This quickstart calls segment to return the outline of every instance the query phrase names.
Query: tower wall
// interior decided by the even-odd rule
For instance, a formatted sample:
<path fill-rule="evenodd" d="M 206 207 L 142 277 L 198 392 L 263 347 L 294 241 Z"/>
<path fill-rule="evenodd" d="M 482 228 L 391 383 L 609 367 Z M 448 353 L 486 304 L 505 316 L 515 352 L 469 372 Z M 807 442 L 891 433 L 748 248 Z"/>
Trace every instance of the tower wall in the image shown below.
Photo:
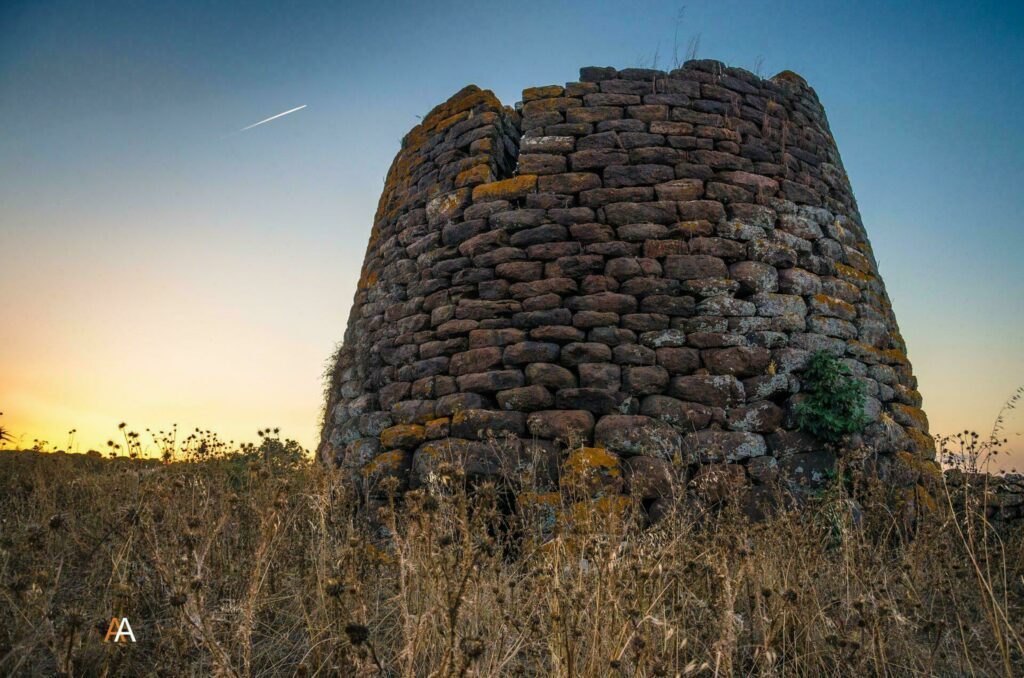
<path fill-rule="evenodd" d="M 787 71 L 767 80 L 715 61 L 692 61 L 669 73 L 644 69 L 583 68 L 578 82 L 527 89 L 515 110 L 504 108 L 491 92 L 469 86 L 429 113 L 404 139 L 383 189 L 342 348 L 331 375 L 319 456 L 341 466 L 372 497 L 381 478 L 393 476 L 402 488 L 420 486 L 442 460 L 460 462 L 470 474 L 501 479 L 528 472 L 538 482 L 556 483 L 567 458 L 582 448 L 622 473 L 615 490 L 645 493 L 648 501 L 664 501 L 663 476 L 687 479 L 727 464 L 731 477 L 758 488 L 782 470 L 812 479 L 828 473 L 836 454 L 794 426 L 793 406 L 801 399 L 800 374 L 813 352 L 823 349 L 840 356 L 866 388 L 869 424 L 857 441 L 881 460 L 934 458 L 934 449 L 906 350 L 823 108 L 804 79 Z"/>

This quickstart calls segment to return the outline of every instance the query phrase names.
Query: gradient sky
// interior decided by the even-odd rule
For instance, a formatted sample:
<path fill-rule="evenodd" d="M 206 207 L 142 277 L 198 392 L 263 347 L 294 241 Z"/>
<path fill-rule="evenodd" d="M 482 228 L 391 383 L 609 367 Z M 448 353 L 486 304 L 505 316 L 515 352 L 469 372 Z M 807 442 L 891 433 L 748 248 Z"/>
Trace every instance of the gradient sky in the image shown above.
<path fill-rule="evenodd" d="M 492 90 L 508 105 L 518 100 L 523 87 L 573 81 L 583 65 L 641 66 L 670 66 L 677 2 L 307 2 L 6 2 L 0 5 L 0 407 L 3 423 L 28 444 L 37 436 L 63 447 L 68 429 L 78 428 L 80 449 L 102 445 L 122 419 L 134 427 L 212 427 L 226 438 L 253 439 L 257 428 L 274 425 L 311 447 L 316 437 L 325 362 L 344 328 L 383 178 L 403 136 L 430 108 L 470 82 Z M 790 68 L 809 80 L 826 108 L 903 332 L 935 434 L 970 429 L 988 432 L 1003 401 L 1024 381 L 1024 133 L 1019 118 L 1024 106 L 1024 4 L 1000 2 L 767 2 L 718 0 L 688 2 L 678 31 L 681 56 L 692 36 L 700 35 L 699 55 L 771 74 Z M 1024 469 L 1024 412 L 1008 418 L 1014 466 Z M 234 131 L 302 103 L 309 107 L 243 133 Z"/>

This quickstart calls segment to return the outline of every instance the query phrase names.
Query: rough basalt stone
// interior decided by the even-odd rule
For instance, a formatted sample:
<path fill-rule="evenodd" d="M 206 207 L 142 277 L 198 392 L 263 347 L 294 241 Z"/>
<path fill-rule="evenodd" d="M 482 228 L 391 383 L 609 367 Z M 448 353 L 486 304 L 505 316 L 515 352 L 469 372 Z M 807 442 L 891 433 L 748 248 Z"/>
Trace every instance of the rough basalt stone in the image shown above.
<path fill-rule="evenodd" d="M 749 483 L 756 492 L 788 474 L 800 483 L 820 484 L 834 466 L 835 452 L 795 427 L 793 408 L 800 398 L 800 375 L 815 350 L 833 351 L 866 388 L 869 425 L 860 437 L 882 461 L 908 455 L 929 464 L 935 453 L 905 348 L 825 114 L 813 89 L 795 75 L 765 79 L 704 59 L 666 73 L 643 69 L 583 68 L 577 84 L 528 88 L 516 109 L 503 106 L 491 92 L 470 85 L 437 107 L 407 134 L 385 180 L 344 337 L 330 374 L 319 458 L 339 465 L 373 498 L 384 478 L 396 478 L 400 491 L 431 482 L 442 462 L 460 462 L 473 477 L 506 479 L 525 472 L 527 459 L 543 451 L 545 480 L 572 492 L 634 492 L 655 517 L 671 510 L 670 488 L 692 476 L 691 491 L 717 502 Z M 1019 488 L 1007 492 L 1005 513 L 1021 513 Z"/>
<path fill-rule="evenodd" d="M 681 450 L 682 436 L 679 430 L 670 424 L 643 415 L 607 415 L 598 420 L 594 433 L 595 444 L 615 452 L 621 456 L 644 455 L 669 459 Z"/>
<path fill-rule="evenodd" d="M 645 500 L 672 496 L 675 492 L 676 480 L 674 476 L 674 467 L 670 462 L 660 458 L 645 456 L 635 456 L 625 460 L 623 464 L 626 493 Z"/>

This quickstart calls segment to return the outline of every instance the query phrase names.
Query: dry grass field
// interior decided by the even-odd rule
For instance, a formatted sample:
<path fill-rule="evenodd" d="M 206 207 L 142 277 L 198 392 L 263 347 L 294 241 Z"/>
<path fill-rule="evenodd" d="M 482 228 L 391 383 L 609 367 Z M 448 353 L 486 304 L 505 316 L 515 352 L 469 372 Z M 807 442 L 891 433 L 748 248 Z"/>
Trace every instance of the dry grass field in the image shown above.
<path fill-rule="evenodd" d="M 741 515 L 734 501 L 684 503 L 653 528 L 638 524 L 638 507 L 600 499 L 565 504 L 522 488 L 517 510 L 510 513 L 505 492 L 485 483 L 470 492 L 459 468 L 443 468 L 430 486 L 406 494 L 401 507 L 387 502 L 380 518 L 388 529 L 370 532 L 356 514 L 358 502 L 339 481 L 339 472 L 313 464 L 271 432 L 263 432 L 263 445 L 235 450 L 200 435 L 162 461 L 134 457 L 128 435 L 118 458 L 32 452 L 0 452 L 0 675 L 159 676 L 477 676 L 944 675 L 1008 676 L 1024 674 L 1024 545 L 1020 532 L 990 525 L 975 498 L 939 484 L 914 517 L 894 510 L 886 489 L 848 475 L 829 489 L 754 524 Z M 129 618 L 137 642 L 104 642 L 112 617 Z"/>

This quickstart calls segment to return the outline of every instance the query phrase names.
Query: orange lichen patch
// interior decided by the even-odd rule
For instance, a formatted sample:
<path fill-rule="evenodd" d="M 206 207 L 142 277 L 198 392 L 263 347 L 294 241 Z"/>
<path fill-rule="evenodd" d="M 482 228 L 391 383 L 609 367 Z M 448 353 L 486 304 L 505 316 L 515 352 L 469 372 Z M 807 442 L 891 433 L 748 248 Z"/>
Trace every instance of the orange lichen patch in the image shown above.
<path fill-rule="evenodd" d="M 477 186 L 473 189 L 472 198 L 474 202 L 479 202 L 499 200 L 513 200 L 521 198 L 527 194 L 536 190 L 537 175 L 521 175 L 510 179 Z"/>
<path fill-rule="evenodd" d="M 924 459 L 934 459 L 936 452 L 935 440 L 931 436 L 924 432 L 914 428 L 909 428 L 906 432 L 914 443 L 915 450 L 920 457 Z"/>
<path fill-rule="evenodd" d="M 469 416 L 468 412 L 470 408 L 468 408 L 454 412 L 450 420 L 452 425 L 459 426 L 466 424 Z"/>
<path fill-rule="evenodd" d="M 617 521 L 622 520 L 627 516 L 631 503 L 630 498 L 623 495 L 606 495 L 593 500 L 577 502 L 573 504 L 568 514 L 568 519 L 575 523 L 579 523 L 594 520 L 604 523 L 610 521 Z"/>
<path fill-rule="evenodd" d="M 485 104 L 499 111 L 504 107 L 500 101 L 491 90 L 479 90 L 479 91 L 462 99 L 457 102 L 459 106 L 466 110 L 477 107 L 478 105 Z"/>
<path fill-rule="evenodd" d="M 379 273 L 375 270 L 371 271 L 365 272 L 356 285 L 360 289 L 364 289 L 372 286 L 376 284 L 379 278 Z"/>
<path fill-rule="evenodd" d="M 433 456 L 443 455 L 444 456 L 459 457 L 469 451 L 472 446 L 471 441 L 463 438 L 442 438 L 438 440 L 429 440 L 416 449 L 417 454 L 424 453 Z"/>
<path fill-rule="evenodd" d="M 536 101 L 534 100 L 556 97 L 560 97 L 565 91 L 563 87 L 556 85 L 550 85 L 548 86 L 542 86 L 527 88 L 522 91 L 522 100 L 525 102 Z"/>
<path fill-rule="evenodd" d="M 458 174 L 455 181 L 455 186 L 460 188 L 467 186 L 472 186 L 492 181 L 494 177 L 489 164 L 479 164 Z"/>
<path fill-rule="evenodd" d="M 801 76 L 790 70 L 784 70 L 771 78 L 772 81 L 779 81 L 788 82 L 804 86 L 808 86 L 807 81 Z"/>
<path fill-rule="evenodd" d="M 927 417 L 922 409 L 900 403 L 894 403 L 891 405 L 894 415 L 894 419 L 899 423 L 905 426 L 911 426 L 925 432 L 928 428 L 928 422 Z"/>
<path fill-rule="evenodd" d="M 427 138 L 427 134 L 421 125 L 417 125 L 404 136 L 401 141 L 402 154 L 412 153 L 419 149 Z"/>
<path fill-rule="evenodd" d="M 622 474 L 619 458 L 605 449 L 596 447 L 581 447 L 571 452 L 563 465 L 563 472 L 567 475 L 579 475 L 594 471 L 599 471 L 613 477 L 618 477 Z"/>
<path fill-rule="evenodd" d="M 896 453 L 896 457 L 903 466 L 909 471 L 916 474 L 917 482 L 926 486 L 936 486 L 933 484 L 942 482 L 942 472 L 938 464 L 932 460 L 924 458 L 909 451 L 901 451 Z"/>
<path fill-rule="evenodd" d="M 856 340 L 850 340 L 847 345 L 849 353 L 860 360 L 868 362 L 881 362 L 881 350 L 869 344 Z"/>
<path fill-rule="evenodd" d="M 500 118 L 498 113 L 494 111 L 486 111 L 482 112 L 472 112 L 468 119 L 472 119 L 476 122 L 478 126 L 490 125 L 491 124 L 498 123 Z"/>
<path fill-rule="evenodd" d="M 928 514 L 938 510 L 938 505 L 933 495 L 924 487 L 920 485 L 915 485 L 914 487 L 906 488 L 899 490 L 897 496 L 900 505 L 899 507 L 907 518 L 914 518 L 919 517 L 923 514 Z"/>
<path fill-rule="evenodd" d="M 481 104 L 487 104 L 500 111 L 502 107 L 501 103 L 491 90 L 481 90 L 477 85 L 468 85 L 447 100 L 430 111 L 424 118 L 422 125 L 425 129 L 437 128 L 437 122 L 448 118 L 456 113 L 469 110 Z"/>
<path fill-rule="evenodd" d="M 545 112 L 561 112 L 571 108 L 577 108 L 582 106 L 582 102 L 580 99 L 563 97 L 554 97 L 532 101 L 524 104 L 523 109 L 523 115 L 528 116 L 534 115 Z"/>
<path fill-rule="evenodd" d="M 888 311 L 891 307 L 890 301 L 883 296 L 869 289 L 864 289 L 862 292 L 862 297 L 865 303 L 870 304 L 883 311 Z"/>
<path fill-rule="evenodd" d="M 924 487 L 919 485 L 920 486 L 915 487 L 915 493 L 918 504 L 928 511 L 933 512 L 938 509 L 938 505 L 933 494 Z"/>
<path fill-rule="evenodd" d="M 451 453 L 452 447 L 447 440 L 437 440 L 439 441 L 427 442 L 421 445 L 417 448 L 415 453 L 417 456 L 424 455 L 434 459 L 442 458 Z"/>
<path fill-rule="evenodd" d="M 381 444 L 386 448 L 395 448 L 410 449 L 415 447 L 425 440 L 425 429 L 422 425 L 412 424 L 399 424 L 383 430 L 380 435 Z"/>
<path fill-rule="evenodd" d="M 617 493 L 621 490 L 624 480 L 619 458 L 603 448 L 591 448 L 583 447 L 572 451 L 563 464 L 560 480 L 560 486 L 564 490 L 577 495 L 593 495 L 598 492 L 607 493 Z"/>
<path fill-rule="evenodd" d="M 469 118 L 470 116 L 469 111 L 463 111 L 450 116 L 444 119 L 436 121 L 428 128 L 432 131 L 438 131 L 445 130 L 452 126 Z"/>
<path fill-rule="evenodd" d="M 494 139 L 491 137 L 486 137 L 479 139 L 477 139 L 470 144 L 470 152 L 474 154 L 481 153 L 490 154 L 494 149 Z"/>
<path fill-rule="evenodd" d="M 888 364 L 907 364 L 909 361 L 904 351 L 898 348 L 891 348 L 889 349 L 881 349 L 878 352 L 882 360 Z"/>
<path fill-rule="evenodd" d="M 818 304 L 818 310 L 826 314 L 844 318 L 856 316 L 856 310 L 853 305 L 840 299 L 824 294 L 820 293 L 813 296 L 813 301 Z"/>
<path fill-rule="evenodd" d="M 464 439 L 450 438 L 444 438 L 438 440 L 428 441 L 416 448 L 415 454 L 417 459 L 426 457 L 425 466 L 429 468 L 437 468 L 438 463 L 450 462 L 457 468 L 462 466 L 471 451 L 472 442 Z"/>
<path fill-rule="evenodd" d="M 872 266 L 868 257 L 863 253 L 852 248 L 846 248 L 846 258 L 853 267 L 863 272 L 868 273 L 872 271 Z"/>
<path fill-rule="evenodd" d="M 424 117 L 422 122 L 407 133 L 402 142 L 403 151 L 414 151 L 421 146 L 434 134 L 469 117 L 473 109 L 484 104 L 496 111 L 502 110 L 502 104 L 490 90 L 482 90 L 475 85 L 468 85 L 451 97 L 445 102 L 435 107 Z"/>
<path fill-rule="evenodd" d="M 435 419 L 428 421 L 425 425 L 425 435 L 427 439 L 436 439 L 445 437 L 449 434 L 450 426 L 450 421 L 448 417 Z"/>
<path fill-rule="evenodd" d="M 845 264 L 839 263 L 835 263 L 835 269 L 838 277 L 850 281 L 854 281 L 862 283 L 868 283 L 877 277 L 870 273 L 861 271 Z"/>
<path fill-rule="evenodd" d="M 907 357 L 904 351 L 898 348 L 880 349 L 866 343 L 856 340 L 849 340 L 847 344 L 848 350 L 853 357 L 866 362 L 878 362 L 888 364 L 896 364 L 903 365 L 909 362 Z"/>
<path fill-rule="evenodd" d="M 394 450 L 382 453 L 376 456 L 363 467 L 362 472 L 364 476 L 368 476 L 380 474 L 396 473 L 400 471 L 406 462 L 408 453 L 402 450 Z"/>

